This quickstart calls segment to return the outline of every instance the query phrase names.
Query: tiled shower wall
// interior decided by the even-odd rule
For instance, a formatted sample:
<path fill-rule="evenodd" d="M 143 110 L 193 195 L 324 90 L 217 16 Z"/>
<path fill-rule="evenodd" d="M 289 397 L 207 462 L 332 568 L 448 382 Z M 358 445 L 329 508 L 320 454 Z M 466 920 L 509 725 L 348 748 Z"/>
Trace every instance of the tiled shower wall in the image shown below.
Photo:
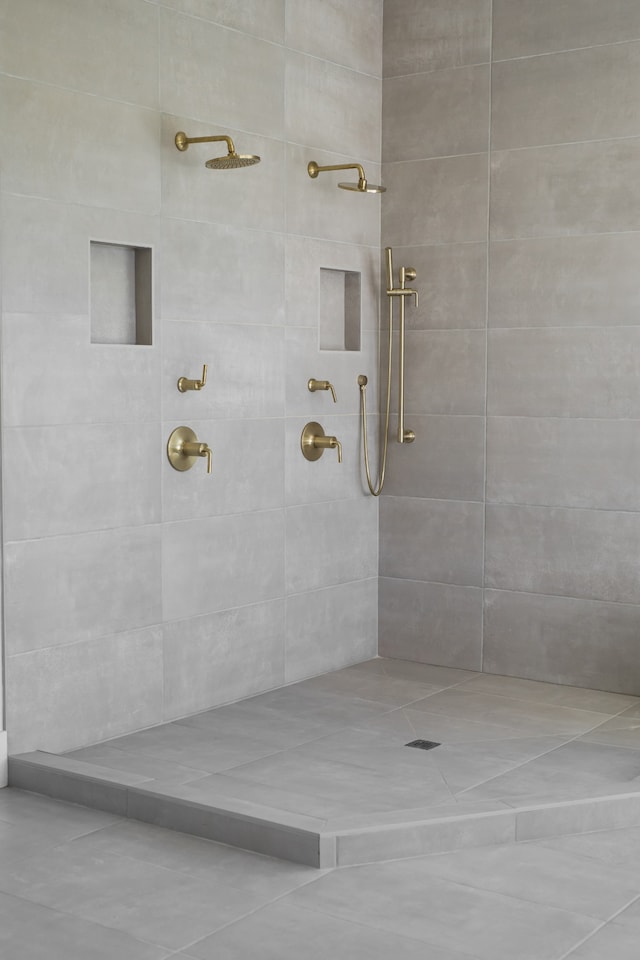
<path fill-rule="evenodd" d="M 413 447 L 394 448 L 380 519 L 380 653 L 531 678 L 592 686 L 638 694 L 640 683 L 640 5 L 633 0 L 605 4 L 588 0 L 386 0 L 384 29 L 383 174 L 389 190 L 383 204 L 383 242 L 396 245 L 396 261 L 417 267 L 420 311 L 408 310 L 407 425 L 419 435 Z"/>
<path fill-rule="evenodd" d="M 259 0 L 234 4 L 213 0 L 22 0 L 0 2 L 0 101 L 3 106 L 2 176 L 3 392 L 7 720 L 10 751 L 68 748 L 167 720 L 375 655 L 377 647 L 377 503 L 363 492 L 359 468 L 358 373 L 375 373 L 381 198 L 337 191 L 335 173 L 309 180 L 306 164 L 360 161 L 373 182 L 380 177 L 382 0 Z M 153 346 L 91 344 L 89 328 L 89 240 L 154 247 L 155 321 Z M 319 351 L 317 316 L 320 267 L 362 273 L 362 352 Z M 165 456 L 167 436 L 179 424 L 189 424 L 213 448 L 213 475 L 207 477 L 203 460 L 187 474 L 173 471 Z M 222 152 L 219 144 L 197 145 L 180 154 L 173 144 L 178 129 L 192 136 L 229 133 L 240 153 L 258 153 L 263 162 L 246 170 L 208 171 L 204 160 Z M 304 461 L 298 443 L 303 425 L 313 418 L 344 443 L 344 464 L 329 450 L 317 464 Z M 203 362 L 209 365 L 207 386 L 201 393 L 178 394 L 177 377 L 199 377 Z M 306 390 L 309 377 L 333 380 L 339 400 Z"/>

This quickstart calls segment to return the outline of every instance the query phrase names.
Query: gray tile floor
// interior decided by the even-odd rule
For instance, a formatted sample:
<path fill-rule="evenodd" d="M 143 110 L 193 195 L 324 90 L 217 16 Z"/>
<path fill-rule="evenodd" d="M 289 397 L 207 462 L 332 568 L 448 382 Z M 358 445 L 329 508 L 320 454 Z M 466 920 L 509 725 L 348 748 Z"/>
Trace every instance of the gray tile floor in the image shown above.
<path fill-rule="evenodd" d="M 415 810 L 423 818 L 445 810 L 496 810 L 518 806 L 640 792 L 640 698 L 393 660 L 377 659 L 226 706 L 68 754 L 76 760 L 149 778 L 154 787 L 181 788 L 183 796 L 201 802 L 225 796 L 319 819 L 330 829 L 385 819 Z M 429 753 L 404 746 L 419 737 L 442 744 Z"/>
<path fill-rule="evenodd" d="M 0 956 L 5 960 L 215 960 L 447 960 L 636 960 L 640 952 L 640 827 L 469 850 L 391 862 L 323 871 L 267 858 L 178 833 L 10 789 L 0 790 Z"/>

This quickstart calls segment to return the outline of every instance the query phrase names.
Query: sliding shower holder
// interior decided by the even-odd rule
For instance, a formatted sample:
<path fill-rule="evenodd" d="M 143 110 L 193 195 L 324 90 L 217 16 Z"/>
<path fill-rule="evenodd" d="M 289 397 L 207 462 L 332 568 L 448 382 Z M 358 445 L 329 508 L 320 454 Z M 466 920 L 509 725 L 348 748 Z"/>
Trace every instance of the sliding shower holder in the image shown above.
<path fill-rule="evenodd" d="M 334 404 L 337 401 L 335 389 L 329 380 L 319 380 L 312 378 L 308 380 L 307 387 L 310 392 L 323 391 L 330 391 L 332 395 Z"/>
<path fill-rule="evenodd" d="M 317 422 L 312 421 L 306 424 L 301 435 L 301 449 L 304 457 L 310 461 L 316 461 L 321 457 L 325 449 L 337 449 L 338 463 L 342 463 L 342 443 L 334 436 L 326 436 L 323 427 Z"/>
<path fill-rule="evenodd" d="M 200 380 L 193 379 L 189 379 L 183 376 L 178 379 L 177 384 L 177 389 L 183 393 L 192 390 L 199 391 L 206 385 L 207 371 L 207 365 L 204 363 L 203 368 L 202 376 Z"/>
<path fill-rule="evenodd" d="M 207 474 L 212 474 L 212 452 L 208 444 L 199 441 L 194 431 L 190 427 L 182 426 L 175 429 L 170 435 L 167 446 L 167 455 L 172 467 L 178 471 L 186 471 L 192 468 L 198 458 L 207 458 Z"/>

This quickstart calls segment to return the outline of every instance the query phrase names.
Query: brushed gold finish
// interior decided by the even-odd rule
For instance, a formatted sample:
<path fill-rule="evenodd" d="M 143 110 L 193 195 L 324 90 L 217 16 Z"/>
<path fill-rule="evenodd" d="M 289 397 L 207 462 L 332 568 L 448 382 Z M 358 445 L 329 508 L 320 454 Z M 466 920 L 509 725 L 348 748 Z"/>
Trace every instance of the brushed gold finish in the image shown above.
<path fill-rule="evenodd" d="M 319 166 L 316 161 L 310 161 L 307 168 L 309 176 L 314 179 L 318 177 L 319 172 L 356 169 L 358 173 L 358 179 L 357 183 L 349 182 L 340 182 L 338 185 L 340 188 L 363 193 L 382 193 L 386 191 L 386 187 L 379 185 L 369 184 L 365 176 L 362 165 L 358 163 L 354 163 Z"/>
<path fill-rule="evenodd" d="M 241 155 L 237 153 L 232 138 L 226 135 L 188 138 L 184 132 L 180 131 L 175 135 L 175 146 L 182 152 L 186 151 L 191 143 L 217 142 L 224 141 L 227 145 L 228 152 L 226 156 L 211 159 L 205 162 L 205 166 L 210 169 L 230 169 L 253 165 L 259 162 L 261 158 L 256 155 Z"/>
<path fill-rule="evenodd" d="M 182 426 L 175 429 L 170 435 L 167 446 L 167 456 L 173 468 L 181 472 L 191 469 L 198 458 L 207 458 L 207 473 L 212 474 L 212 452 L 208 444 L 198 441 L 196 434 L 190 427 Z"/>
<path fill-rule="evenodd" d="M 183 376 L 178 379 L 177 383 L 177 387 L 180 392 L 186 392 L 190 390 L 199 391 L 205 386 L 207 377 L 207 371 L 208 367 L 204 363 L 201 380 L 189 379 Z"/>
<path fill-rule="evenodd" d="M 336 393 L 333 385 L 327 380 L 319 380 L 313 378 L 309 379 L 307 386 L 310 392 L 315 392 L 320 390 L 325 391 L 329 390 L 332 395 L 334 404 L 337 402 Z"/>
<path fill-rule="evenodd" d="M 316 461 L 321 457 L 325 449 L 337 449 L 338 463 L 342 463 L 342 443 L 334 436 L 326 436 L 323 427 L 317 422 L 312 421 L 306 424 L 301 435 L 301 449 L 305 458 L 310 461 Z"/>
<path fill-rule="evenodd" d="M 378 478 L 375 485 L 371 477 L 368 444 L 366 397 L 367 378 L 364 374 L 358 377 L 365 471 L 368 487 L 372 496 L 379 496 L 384 486 L 388 451 L 388 440 L 390 416 L 391 386 L 392 374 L 394 299 L 398 298 L 400 303 L 399 320 L 399 372 L 398 377 L 399 391 L 397 441 L 402 444 L 415 442 L 416 437 L 415 432 L 405 428 L 404 419 L 405 410 L 404 395 L 405 349 L 405 303 L 407 297 L 414 297 L 416 307 L 418 303 L 418 292 L 406 286 L 406 282 L 415 280 L 417 275 L 415 269 L 408 267 L 400 267 L 398 287 L 394 286 L 393 271 L 392 248 L 388 246 L 385 250 L 387 285 L 387 294 L 389 306 L 387 383 L 384 426 L 381 436 L 382 451 Z"/>

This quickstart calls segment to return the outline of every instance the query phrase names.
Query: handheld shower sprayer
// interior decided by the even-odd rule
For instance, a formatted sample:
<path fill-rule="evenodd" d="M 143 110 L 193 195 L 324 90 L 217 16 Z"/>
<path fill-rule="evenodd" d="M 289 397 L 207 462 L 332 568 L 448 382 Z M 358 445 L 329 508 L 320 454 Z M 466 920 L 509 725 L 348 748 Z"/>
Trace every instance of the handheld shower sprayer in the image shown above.
<path fill-rule="evenodd" d="M 387 287 L 386 291 L 389 305 L 387 381 L 384 427 L 381 437 L 382 449 L 378 482 L 372 483 L 368 447 L 366 397 L 367 377 L 363 375 L 358 376 L 358 384 L 360 392 L 360 402 L 365 470 L 368 487 L 373 496 L 379 496 L 383 488 L 387 462 L 392 370 L 394 300 L 399 299 L 399 343 L 398 384 L 399 388 L 397 442 L 402 443 L 412 443 L 415 439 L 415 432 L 404 427 L 404 379 L 405 357 L 405 303 L 407 297 L 414 297 L 416 308 L 418 304 L 418 291 L 405 285 L 407 281 L 413 282 L 417 275 L 412 267 L 400 267 L 398 287 L 394 286 L 392 247 L 386 247 L 385 252 Z"/>

